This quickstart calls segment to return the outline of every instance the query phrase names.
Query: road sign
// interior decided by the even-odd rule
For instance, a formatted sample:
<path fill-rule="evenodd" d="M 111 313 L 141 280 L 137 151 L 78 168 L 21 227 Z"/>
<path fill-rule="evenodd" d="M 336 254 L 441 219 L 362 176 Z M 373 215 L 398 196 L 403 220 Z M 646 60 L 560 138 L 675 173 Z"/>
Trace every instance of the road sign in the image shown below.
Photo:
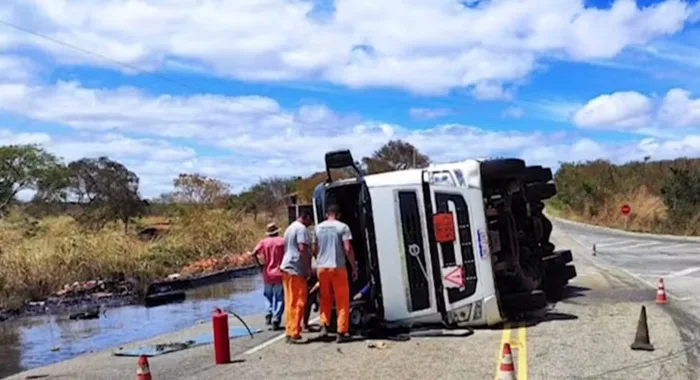
<path fill-rule="evenodd" d="M 629 205 L 625 204 L 621 206 L 621 213 L 624 215 L 628 215 L 631 211 L 631 207 Z"/>
<path fill-rule="evenodd" d="M 464 287 L 464 281 L 463 270 L 462 266 L 453 266 L 451 267 L 442 268 L 443 284 L 448 288 L 460 288 Z"/>

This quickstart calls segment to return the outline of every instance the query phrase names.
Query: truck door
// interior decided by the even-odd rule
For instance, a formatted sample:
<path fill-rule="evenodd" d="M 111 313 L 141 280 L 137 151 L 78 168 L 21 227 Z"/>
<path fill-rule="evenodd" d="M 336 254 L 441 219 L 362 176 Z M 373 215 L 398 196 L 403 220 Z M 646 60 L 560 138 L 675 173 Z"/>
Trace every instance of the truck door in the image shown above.
<path fill-rule="evenodd" d="M 443 172 L 425 172 L 424 179 L 431 183 L 429 188 L 432 216 L 432 241 L 434 241 L 436 256 L 433 260 L 433 268 L 436 287 L 436 296 L 443 299 L 446 313 L 462 307 L 475 301 L 477 285 L 477 270 L 474 252 L 474 244 L 466 194 L 467 189 L 457 185 L 455 179 L 449 171 Z"/>

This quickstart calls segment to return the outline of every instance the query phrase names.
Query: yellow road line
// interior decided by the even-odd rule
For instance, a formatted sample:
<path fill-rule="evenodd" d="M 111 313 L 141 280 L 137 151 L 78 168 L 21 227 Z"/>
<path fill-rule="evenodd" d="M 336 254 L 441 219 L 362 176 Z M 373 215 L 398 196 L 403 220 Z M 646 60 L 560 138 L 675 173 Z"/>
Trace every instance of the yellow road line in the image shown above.
<path fill-rule="evenodd" d="M 498 380 L 498 375 L 500 368 L 502 350 L 505 343 L 509 343 L 511 347 L 512 352 L 517 355 L 517 364 L 516 368 L 518 380 L 527 380 L 528 369 L 527 356 L 527 327 L 523 324 L 519 324 L 517 330 L 517 336 L 515 340 L 511 340 L 512 332 L 512 325 L 507 322 L 504 326 L 499 347 L 498 348 L 495 379 Z"/>
<path fill-rule="evenodd" d="M 502 359 L 502 353 L 503 347 L 505 343 L 510 342 L 512 329 L 510 323 L 506 323 L 503 328 L 502 333 L 500 344 L 498 348 L 496 364 L 495 380 L 498 380 L 499 378 L 498 374 L 500 369 L 500 363 Z"/>
<path fill-rule="evenodd" d="M 527 354 L 527 328 L 522 323 L 518 328 L 518 339 L 519 343 L 518 352 L 517 379 L 520 380 L 527 380 L 528 367 Z"/>

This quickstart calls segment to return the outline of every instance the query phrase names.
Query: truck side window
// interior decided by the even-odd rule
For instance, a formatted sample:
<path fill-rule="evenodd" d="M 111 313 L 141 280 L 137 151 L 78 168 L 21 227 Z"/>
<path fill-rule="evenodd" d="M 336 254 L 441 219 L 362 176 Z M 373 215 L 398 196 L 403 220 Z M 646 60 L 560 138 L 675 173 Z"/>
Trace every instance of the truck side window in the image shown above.
<path fill-rule="evenodd" d="M 457 265 L 463 265 L 464 271 L 465 285 L 463 289 L 449 288 L 447 290 L 450 303 L 458 301 L 474 294 L 476 290 L 477 276 L 469 216 L 467 203 L 461 194 L 435 192 L 437 209 L 436 212 L 449 212 L 449 203 L 453 204 L 456 211 L 457 233 L 460 245 L 460 250 L 462 258 L 462 262 L 458 264 L 455 252 L 455 247 L 453 243 L 440 243 L 444 265 L 445 267 Z"/>

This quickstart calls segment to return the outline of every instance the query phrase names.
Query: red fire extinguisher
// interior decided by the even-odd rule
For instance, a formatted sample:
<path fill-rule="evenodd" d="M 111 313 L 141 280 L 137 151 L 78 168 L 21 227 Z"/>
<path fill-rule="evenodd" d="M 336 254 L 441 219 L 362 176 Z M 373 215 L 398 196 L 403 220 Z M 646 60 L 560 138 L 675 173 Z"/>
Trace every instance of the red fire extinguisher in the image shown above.
<path fill-rule="evenodd" d="M 215 361 L 216 364 L 225 364 L 230 362 L 229 328 L 228 325 L 228 315 L 219 308 L 217 307 L 213 316 L 212 320 Z"/>

